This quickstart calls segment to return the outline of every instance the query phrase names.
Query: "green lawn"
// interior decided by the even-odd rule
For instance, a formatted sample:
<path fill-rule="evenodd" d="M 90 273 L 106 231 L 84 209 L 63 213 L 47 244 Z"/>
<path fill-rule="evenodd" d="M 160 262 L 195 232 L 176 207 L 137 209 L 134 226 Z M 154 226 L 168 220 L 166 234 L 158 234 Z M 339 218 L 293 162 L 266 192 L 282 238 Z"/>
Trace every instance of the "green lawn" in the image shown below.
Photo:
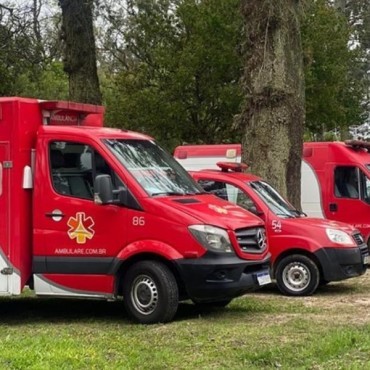
<path fill-rule="evenodd" d="M 35 298 L 27 294 L 21 298 L 0 298 L 0 369 L 201 369 L 370 369 L 370 277 L 368 272 L 364 277 L 333 284 L 320 289 L 315 296 L 303 298 L 290 298 L 279 295 L 274 287 L 236 299 L 227 308 L 208 312 L 199 311 L 192 304 L 181 304 L 174 322 L 164 325 L 145 326 L 131 323 L 123 310 L 122 302 L 113 302 L 43 299 Z"/>

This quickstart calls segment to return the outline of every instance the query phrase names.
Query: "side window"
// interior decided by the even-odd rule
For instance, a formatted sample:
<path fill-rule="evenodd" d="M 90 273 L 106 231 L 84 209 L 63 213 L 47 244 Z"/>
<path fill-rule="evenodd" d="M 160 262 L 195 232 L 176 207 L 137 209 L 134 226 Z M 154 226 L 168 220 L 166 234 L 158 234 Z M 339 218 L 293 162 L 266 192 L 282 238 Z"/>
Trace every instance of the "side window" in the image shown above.
<path fill-rule="evenodd" d="M 100 174 L 109 174 L 112 178 L 113 186 L 116 188 L 123 185 L 118 176 L 114 173 L 100 154 L 96 152 L 88 145 L 72 142 L 52 142 L 49 147 L 50 153 L 51 175 L 53 186 L 56 192 L 60 194 L 91 200 L 94 200 L 94 178 Z"/>
<path fill-rule="evenodd" d="M 220 182 L 209 180 L 198 180 L 199 185 L 206 191 L 219 197 L 225 200 L 228 200 L 228 197 L 226 189 L 226 184 L 222 182 Z"/>
<path fill-rule="evenodd" d="M 94 166 L 95 170 L 94 174 L 94 178 L 99 175 L 105 175 L 103 174 L 109 175 L 111 176 L 113 187 L 116 191 L 119 187 L 125 187 L 123 183 L 118 176 L 110 167 L 103 157 L 97 152 L 95 152 L 94 155 Z"/>
<path fill-rule="evenodd" d="M 255 212 L 256 206 L 253 201 L 247 194 L 237 187 L 234 187 L 236 186 L 230 184 L 226 184 L 226 187 L 229 201 L 235 203 L 246 210 Z"/>
<path fill-rule="evenodd" d="M 363 196 L 361 197 L 365 202 L 370 203 L 370 180 L 361 170 L 360 172 L 360 178 L 361 194 L 363 194 Z"/>
<path fill-rule="evenodd" d="M 227 183 L 208 180 L 199 180 L 198 182 L 204 190 L 209 192 L 221 198 L 236 204 L 249 211 L 255 209 L 255 205 L 252 199 L 245 193 L 242 190 L 235 186 Z"/>
<path fill-rule="evenodd" d="M 354 199 L 359 198 L 360 191 L 359 174 L 359 168 L 352 166 L 337 166 L 334 171 L 334 193 L 336 197 L 341 198 L 350 198 Z"/>

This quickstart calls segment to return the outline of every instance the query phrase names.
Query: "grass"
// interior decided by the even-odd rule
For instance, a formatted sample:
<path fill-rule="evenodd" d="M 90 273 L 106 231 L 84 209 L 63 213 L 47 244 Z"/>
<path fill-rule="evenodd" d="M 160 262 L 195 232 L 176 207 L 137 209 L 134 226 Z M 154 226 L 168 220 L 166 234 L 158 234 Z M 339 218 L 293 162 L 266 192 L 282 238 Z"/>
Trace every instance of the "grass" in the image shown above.
<path fill-rule="evenodd" d="M 192 304 L 182 303 L 173 323 L 147 326 L 134 324 L 129 321 L 120 302 L 110 302 L 75 300 L 40 299 L 27 294 L 18 298 L 0 298 L 0 369 L 228 369 L 370 369 L 370 277 L 368 272 L 365 276 L 321 288 L 313 297 L 295 298 L 281 296 L 273 287 L 234 300 L 227 308 L 208 312 L 199 311 Z"/>

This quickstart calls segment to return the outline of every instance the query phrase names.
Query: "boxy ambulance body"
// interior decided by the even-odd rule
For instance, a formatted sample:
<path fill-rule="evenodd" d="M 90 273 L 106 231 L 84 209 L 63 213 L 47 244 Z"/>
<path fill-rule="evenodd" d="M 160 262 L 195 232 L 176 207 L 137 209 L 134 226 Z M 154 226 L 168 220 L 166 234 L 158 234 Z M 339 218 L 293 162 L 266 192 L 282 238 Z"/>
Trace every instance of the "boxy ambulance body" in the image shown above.
<path fill-rule="evenodd" d="M 308 216 L 349 223 L 361 231 L 369 247 L 370 240 L 370 143 L 358 141 L 349 141 L 347 142 L 308 142 L 304 143 L 301 172 L 301 203 L 302 209 Z M 213 145 L 185 146 L 177 147 L 174 154 L 175 158 L 188 170 L 211 169 L 217 169 L 216 162 L 223 161 L 241 162 L 241 144 L 227 144 L 225 145 Z"/>
<path fill-rule="evenodd" d="M 179 300 L 192 299 L 195 303 L 225 305 L 232 299 L 269 282 L 269 256 L 263 221 L 240 208 L 202 191 L 181 166 L 148 136 L 128 131 L 103 127 L 103 107 L 59 101 L 43 101 L 21 98 L 0 98 L 0 295 L 19 295 L 26 284 L 34 289 L 37 295 L 113 299 L 123 297 L 126 310 L 132 318 L 142 323 L 165 322 L 171 320 L 176 312 Z"/>

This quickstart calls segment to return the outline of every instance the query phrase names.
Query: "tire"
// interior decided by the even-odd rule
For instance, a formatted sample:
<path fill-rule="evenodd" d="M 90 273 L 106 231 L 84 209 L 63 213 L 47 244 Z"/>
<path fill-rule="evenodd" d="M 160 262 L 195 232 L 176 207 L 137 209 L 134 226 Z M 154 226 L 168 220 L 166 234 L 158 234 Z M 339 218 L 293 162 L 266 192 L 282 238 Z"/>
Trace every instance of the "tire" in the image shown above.
<path fill-rule="evenodd" d="M 171 321 L 176 313 L 179 301 L 178 286 L 175 278 L 171 271 L 162 263 L 154 261 L 142 261 L 136 263 L 130 267 L 124 277 L 123 284 L 123 295 L 125 308 L 130 317 L 135 321 L 144 324 L 163 323 Z"/>
<path fill-rule="evenodd" d="M 276 268 L 276 280 L 278 288 L 283 294 L 291 296 L 305 296 L 313 294 L 316 290 L 320 281 L 320 273 L 317 265 L 312 259 L 304 255 L 295 254 L 283 258 L 278 264 Z"/>

